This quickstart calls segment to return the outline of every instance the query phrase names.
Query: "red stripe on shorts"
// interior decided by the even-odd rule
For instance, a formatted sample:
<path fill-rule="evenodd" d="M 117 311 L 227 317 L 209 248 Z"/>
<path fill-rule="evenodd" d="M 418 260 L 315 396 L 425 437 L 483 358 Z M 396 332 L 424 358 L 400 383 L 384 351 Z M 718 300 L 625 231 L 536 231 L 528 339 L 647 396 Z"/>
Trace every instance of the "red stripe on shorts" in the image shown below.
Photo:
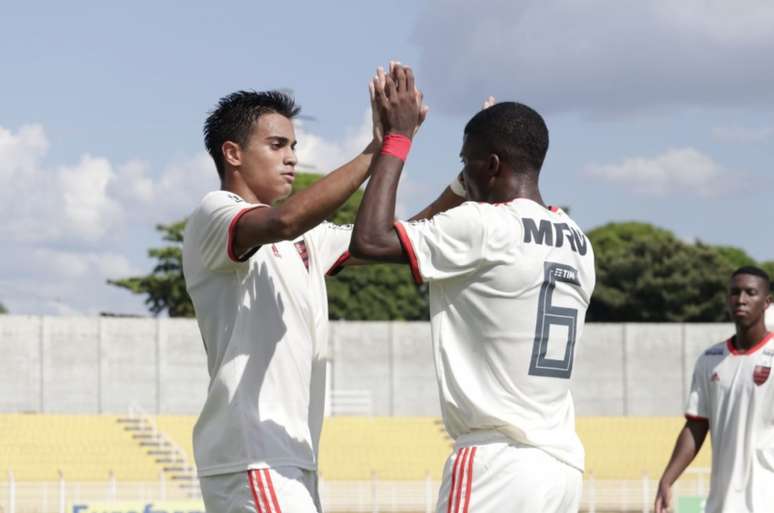
<path fill-rule="evenodd" d="M 465 469 L 466 463 L 469 459 L 470 453 L 470 448 L 464 448 L 462 456 L 462 461 L 459 470 L 457 488 L 455 504 L 455 513 L 460 513 L 460 505 L 462 496 L 461 494 L 463 486 L 463 480 L 465 473 Z"/>
<path fill-rule="evenodd" d="M 469 504 L 472 493 L 472 472 L 473 460 L 475 456 L 476 451 L 476 447 L 473 447 L 470 454 L 468 461 L 466 495 L 465 500 L 465 504 L 463 509 L 463 513 L 468 513 Z"/>
<path fill-rule="evenodd" d="M 265 469 L 264 471 L 269 490 L 271 495 L 275 513 L 281 513 L 281 509 L 279 505 L 278 501 L 268 469 Z"/>
<path fill-rule="evenodd" d="M 255 470 L 248 470 L 248 482 L 250 486 L 250 489 L 252 493 L 256 507 L 257 513 L 264 513 L 257 495 L 255 477 Z"/>
<path fill-rule="evenodd" d="M 465 449 L 460 449 L 457 454 L 453 468 L 452 472 L 451 481 L 451 485 L 450 490 L 447 507 L 447 513 L 451 513 L 455 487 L 457 470 L 461 459 L 461 454 Z"/>

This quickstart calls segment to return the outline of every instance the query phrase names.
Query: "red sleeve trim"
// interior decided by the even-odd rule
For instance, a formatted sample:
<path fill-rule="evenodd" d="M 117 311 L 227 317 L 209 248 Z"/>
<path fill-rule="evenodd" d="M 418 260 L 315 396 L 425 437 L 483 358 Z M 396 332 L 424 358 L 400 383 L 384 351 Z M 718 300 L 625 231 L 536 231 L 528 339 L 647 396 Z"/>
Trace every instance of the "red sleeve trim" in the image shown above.
<path fill-rule="evenodd" d="M 333 276 L 339 273 L 343 268 L 344 263 L 351 258 L 351 254 L 347 249 L 334 263 L 326 273 L 326 276 Z"/>
<path fill-rule="evenodd" d="M 700 421 L 708 422 L 708 419 L 705 417 L 687 414 L 684 415 L 687 420 Z"/>
<path fill-rule="evenodd" d="M 250 249 L 250 250 L 240 257 L 235 254 L 233 248 L 234 238 L 234 234 L 238 221 L 247 213 L 258 208 L 267 208 L 267 205 L 258 205 L 240 210 L 232 219 L 228 228 L 227 253 L 230 260 L 239 263 L 246 261 L 261 247 L 259 246 Z"/>
<path fill-rule="evenodd" d="M 394 223 L 394 226 L 402 246 L 407 254 L 412 275 L 415 281 L 419 285 L 423 283 L 418 263 L 417 257 L 410 239 L 403 225 L 399 221 Z"/>

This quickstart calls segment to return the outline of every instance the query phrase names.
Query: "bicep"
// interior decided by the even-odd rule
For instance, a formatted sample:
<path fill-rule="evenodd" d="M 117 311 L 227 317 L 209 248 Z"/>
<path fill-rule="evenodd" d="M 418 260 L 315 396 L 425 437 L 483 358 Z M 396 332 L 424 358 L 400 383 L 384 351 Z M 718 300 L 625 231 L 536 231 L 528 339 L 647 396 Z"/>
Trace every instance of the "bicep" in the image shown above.
<path fill-rule="evenodd" d="M 688 437 L 689 437 L 693 444 L 696 452 L 698 452 L 702 446 L 706 438 L 706 436 L 709 431 L 709 421 L 706 419 L 693 418 L 691 419 L 687 419 L 682 432 Z"/>
<path fill-rule="evenodd" d="M 256 249 L 262 245 L 290 239 L 290 230 L 278 209 L 262 205 L 250 208 L 241 212 L 232 221 L 232 249 L 235 255 L 242 255 Z"/>

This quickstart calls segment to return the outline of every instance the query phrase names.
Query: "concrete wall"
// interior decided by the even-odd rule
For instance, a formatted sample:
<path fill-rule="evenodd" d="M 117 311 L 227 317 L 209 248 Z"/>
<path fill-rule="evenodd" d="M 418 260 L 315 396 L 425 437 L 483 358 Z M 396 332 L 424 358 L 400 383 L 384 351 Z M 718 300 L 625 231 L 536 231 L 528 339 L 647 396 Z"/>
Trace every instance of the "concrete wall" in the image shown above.
<path fill-rule="evenodd" d="M 208 387 L 205 352 L 195 321 L 176 319 L 71 318 L 0 315 L 0 412 L 123 413 L 134 403 L 150 413 L 198 414 Z M 681 415 L 695 360 L 704 348 L 727 337 L 734 331 L 731 324 L 589 324 L 577 345 L 573 375 L 573 391 L 578 415 Z M 370 392 L 375 415 L 440 415 L 428 322 L 335 322 L 331 324 L 329 388 Z"/>

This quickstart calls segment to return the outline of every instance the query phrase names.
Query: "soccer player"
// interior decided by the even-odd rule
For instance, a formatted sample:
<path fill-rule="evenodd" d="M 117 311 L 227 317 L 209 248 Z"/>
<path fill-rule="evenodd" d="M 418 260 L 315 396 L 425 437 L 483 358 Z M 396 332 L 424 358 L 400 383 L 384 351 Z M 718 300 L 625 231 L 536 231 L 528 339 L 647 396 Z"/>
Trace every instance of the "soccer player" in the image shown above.
<path fill-rule="evenodd" d="M 350 248 L 352 256 L 379 261 L 408 263 L 416 280 L 429 282 L 432 335 L 444 424 L 455 443 L 455 450 L 446 463 L 436 513 L 566 512 L 578 511 L 585 454 L 575 431 L 573 403 L 569 387 L 576 341 L 582 336 L 584 319 L 595 282 L 594 254 L 586 236 L 563 210 L 545 205 L 538 187 L 538 177 L 548 146 L 548 131 L 541 116 L 529 107 L 513 102 L 497 103 L 477 113 L 466 125 L 461 153 L 463 182 L 469 201 L 423 222 L 394 221 L 396 190 L 417 120 L 416 106 L 412 104 L 413 74 L 409 68 L 396 67 L 384 89 L 377 87 L 377 99 L 387 134 L 382 152 L 373 160 L 370 180 L 358 214 Z"/>
<path fill-rule="evenodd" d="M 193 434 L 194 451 L 205 505 L 208 512 L 312 513 L 320 510 L 316 476 L 317 452 L 323 416 L 328 318 L 325 274 L 345 262 L 352 229 L 324 222 L 366 179 L 374 150 L 381 146 L 381 123 L 374 117 L 374 139 L 362 154 L 277 206 L 275 202 L 290 195 L 295 173 L 296 141 L 292 118 L 300 111 L 292 99 L 283 93 L 239 91 L 222 98 L 204 125 L 205 143 L 219 174 L 222 189 L 208 193 L 187 220 L 184 236 L 183 267 L 187 290 L 193 301 L 208 360 L 210 381 L 207 397 Z M 460 198 L 448 189 L 418 216 L 427 216 L 460 203 Z M 427 108 L 417 105 L 423 119 Z"/>
<path fill-rule="evenodd" d="M 727 307 L 735 325 L 735 336 L 708 348 L 696 362 L 685 415 L 686 422 L 678 437 L 670 460 L 660 480 L 655 505 L 656 513 L 666 512 L 671 502 L 671 487 L 698 453 L 709 430 L 712 444 L 711 485 L 705 509 L 706 513 L 774 512 L 774 387 L 769 376 L 774 356 L 774 336 L 767 331 L 764 320 L 765 311 L 771 303 L 770 278 L 762 269 L 749 266 L 740 268 L 731 276 L 727 298 Z"/>

